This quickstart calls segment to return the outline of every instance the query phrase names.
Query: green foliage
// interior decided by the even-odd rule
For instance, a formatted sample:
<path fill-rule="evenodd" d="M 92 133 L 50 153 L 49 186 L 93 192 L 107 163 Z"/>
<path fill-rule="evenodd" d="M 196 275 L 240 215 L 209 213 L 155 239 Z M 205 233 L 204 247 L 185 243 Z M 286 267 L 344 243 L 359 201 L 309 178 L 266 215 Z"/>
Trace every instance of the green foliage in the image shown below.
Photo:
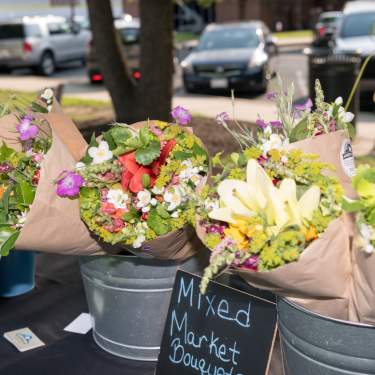
<path fill-rule="evenodd" d="M 146 166 L 150 164 L 160 156 L 161 149 L 160 146 L 160 142 L 158 141 L 153 141 L 155 140 L 151 141 L 146 145 L 141 147 L 136 150 L 135 156 L 138 163 Z"/>
<path fill-rule="evenodd" d="M 170 230 L 170 226 L 168 222 L 169 221 L 163 220 L 163 219 L 162 215 L 161 217 L 156 210 L 152 210 L 149 214 L 149 216 L 147 222 L 148 226 L 159 236 L 163 235 L 169 232 Z"/>

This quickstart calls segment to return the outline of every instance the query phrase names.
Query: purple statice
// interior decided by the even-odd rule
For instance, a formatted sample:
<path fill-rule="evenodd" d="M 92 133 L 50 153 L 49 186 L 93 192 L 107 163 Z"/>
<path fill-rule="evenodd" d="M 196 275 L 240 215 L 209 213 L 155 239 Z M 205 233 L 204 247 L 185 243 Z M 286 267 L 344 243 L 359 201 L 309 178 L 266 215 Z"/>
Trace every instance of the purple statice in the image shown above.
<path fill-rule="evenodd" d="M 82 176 L 76 173 L 72 172 L 65 172 L 64 176 L 57 181 L 57 185 L 56 190 L 57 195 L 61 197 L 74 197 L 78 195 L 81 187 L 84 183 L 84 180 Z"/>
<path fill-rule="evenodd" d="M 212 262 L 215 257 L 222 253 L 225 249 L 230 248 L 235 245 L 235 241 L 230 237 L 225 237 L 215 248 L 212 252 L 210 258 L 210 262 Z"/>
<path fill-rule="evenodd" d="M 281 121 L 277 120 L 273 120 L 275 121 L 270 121 L 271 128 L 272 127 L 276 129 L 282 129 L 283 125 Z"/>
<path fill-rule="evenodd" d="M 265 129 L 268 125 L 263 119 L 259 118 L 256 121 L 256 125 L 262 129 Z"/>
<path fill-rule="evenodd" d="M 25 141 L 30 140 L 36 138 L 39 132 L 39 127 L 31 123 L 33 119 L 32 116 L 24 116 L 21 120 L 21 121 L 16 127 L 17 132 L 18 130 L 20 141 Z"/>
<path fill-rule="evenodd" d="M 247 269 L 255 270 L 255 272 L 258 268 L 258 256 L 256 255 L 252 255 L 243 263 L 242 267 L 243 267 Z"/>
<path fill-rule="evenodd" d="M 222 235 L 224 235 L 224 231 L 226 227 L 223 225 L 215 224 L 213 224 L 206 228 L 206 232 L 209 233 L 216 233 Z"/>
<path fill-rule="evenodd" d="M 277 97 L 277 93 L 275 92 L 270 92 L 266 94 L 266 98 L 269 100 L 273 100 Z"/>
<path fill-rule="evenodd" d="M 311 99 L 309 97 L 304 103 L 300 104 L 296 104 L 294 107 L 295 110 L 298 111 L 310 111 L 313 105 L 313 103 Z"/>
<path fill-rule="evenodd" d="M 8 173 L 13 170 L 13 167 L 9 164 L 5 162 L 4 163 L 0 163 L 0 174 L 7 173 Z"/>
<path fill-rule="evenodd" d="M 216 117 L 216 122 L 221 125 L 225 124 L 229 119 L 230 118 L 228 113 L 226 112 L 223 112 L 219 113 Z"/>
<path fill-rule="evenodd" d="M 173 119 L 180 125 L 186 125 L 191 121 L 192 117 L 188 110 L 181 106 L 175 106 L 170 113 Z"/>

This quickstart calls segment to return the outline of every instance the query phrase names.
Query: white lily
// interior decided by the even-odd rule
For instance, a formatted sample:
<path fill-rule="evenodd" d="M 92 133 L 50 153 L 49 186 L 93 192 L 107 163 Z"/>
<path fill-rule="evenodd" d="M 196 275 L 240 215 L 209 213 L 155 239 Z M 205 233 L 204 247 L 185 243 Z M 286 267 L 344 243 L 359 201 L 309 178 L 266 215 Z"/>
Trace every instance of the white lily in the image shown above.
<path fill-rule="evenodd" d="M 105 141 L 100 141 L 98 147 L 91 147 L 87 150 L 89 155 L 93 160 L 92 164 L 99 164 L 109 160 L 112 159 L 113 155 L 112 151 L 110 151 L 108 143 Z"/>
<path fill-rule="evenodd" d="M 286 224 L 296 224 L 301 225 L 303 219 L 311 220 L 313 212 L 317 209 L 320 199 L 320 189 L 315 186 L 311 187 L 298 201 L 296 195 L 296 185 L 294 180 L 286 179 L 282 182 L 280 188 L 276 188 L 270 178 L 256 160 L 249 160 L 247 167 L 247 181 L 245 182 L 240 180 L 230 179 L 225 180 L 220 183 L 217 190 L 220 197 L 220 208 L 215 208 L 209 213 L 209 217 L 216 220 L 227 222 L 231 224 L 236 224 L 237 220 L 249 218 L 258 213 L 264 213 L 270 226 L 269 230 L 274 233 L 278 233 Z"/>

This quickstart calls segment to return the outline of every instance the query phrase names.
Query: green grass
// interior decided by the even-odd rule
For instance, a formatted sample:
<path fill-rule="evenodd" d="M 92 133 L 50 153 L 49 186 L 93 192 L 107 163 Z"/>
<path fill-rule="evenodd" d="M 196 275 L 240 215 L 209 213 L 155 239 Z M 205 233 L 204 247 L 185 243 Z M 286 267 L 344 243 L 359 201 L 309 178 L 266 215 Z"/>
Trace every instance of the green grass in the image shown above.
<path fill-rule="evenodd" d="M 192 40 L 196 40 L 200 37 L 197 35 L 192 33 L 184 32 L 178 32 L 180 33 L 175 33 L 175 43 L 181 43 L 186 42 Z"/>
<path fill-rule="evenodd" d="M 313 32 L 310 30 L 298 30 L 294 31 L 289 31 L 279 32 L 273 33 L 273 37 L 274 36 L 281 39 L 294 38 L 300 38 L 313 37 Z"/>

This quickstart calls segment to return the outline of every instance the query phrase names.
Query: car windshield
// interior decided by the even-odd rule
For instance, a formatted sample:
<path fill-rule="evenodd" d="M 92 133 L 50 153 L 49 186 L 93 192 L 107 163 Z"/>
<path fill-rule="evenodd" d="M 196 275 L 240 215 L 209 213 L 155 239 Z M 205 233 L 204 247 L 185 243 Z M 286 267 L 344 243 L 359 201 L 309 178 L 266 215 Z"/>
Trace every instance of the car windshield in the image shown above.
<path fill-rule="evenodd" d="M 204 33 L 200 41 L 198 46 L 198 50 L 204 50 L 233 49 L 248 48 L 254 48 L 258 46 L 260 41 L 255 28 L 251 29 L 243 28 L 224 28 L 226 29 L 221 29 L 209 31 Z"/>
<path fill-rule="evenodd" d="M 22 24 L 2 24 L 4 25 L 0 25 L 0 40 L 11 39 L 19 39 L 24 37 L 24 28 Z"/>
<path fill-rule="evenodd" d="M 125 45 L 129 45 L 138 44 L 139 42 L 139 28 L 124 28 L 119 30 L 122 40 L 123 44 Z"/>
<path fill-rule="evenodd" d="M 318 22 L 321 23 L 325 24 L 329 24 L 336 23 L 339 19 L 339 17 L 330 16 L 327 16 L 320 18 Z"/>
<path fill-rule="evenodd" d="M 349 15 L 344 18 L 341 30 L 340 35 L 343 38 L 357 37 L 373 35 L 375 34 L 375 12 L 369 12 L 367 13 L 360 13 Z"/>

